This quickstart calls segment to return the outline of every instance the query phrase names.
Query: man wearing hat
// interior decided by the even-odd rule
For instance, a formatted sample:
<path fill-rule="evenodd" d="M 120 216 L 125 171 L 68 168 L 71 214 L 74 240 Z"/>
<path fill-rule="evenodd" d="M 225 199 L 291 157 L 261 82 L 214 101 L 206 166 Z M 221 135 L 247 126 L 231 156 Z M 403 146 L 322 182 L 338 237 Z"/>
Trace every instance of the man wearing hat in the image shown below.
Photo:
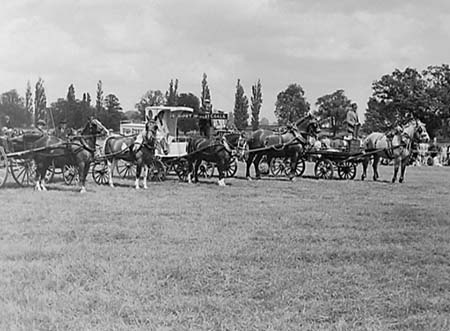
<path fill-rule="evenodd" d="M 56 134 L 56 136 L 59 138 L 66 139 L 68 135 L 67 121 L 64 119 L 62 119 L 59 123 L 58 128 Z"/>

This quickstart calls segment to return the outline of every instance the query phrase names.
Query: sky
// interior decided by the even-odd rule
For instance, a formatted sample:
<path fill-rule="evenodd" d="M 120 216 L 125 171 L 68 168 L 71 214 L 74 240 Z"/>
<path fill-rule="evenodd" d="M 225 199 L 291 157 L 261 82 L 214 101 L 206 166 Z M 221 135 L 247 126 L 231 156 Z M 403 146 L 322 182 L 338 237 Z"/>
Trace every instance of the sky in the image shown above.
<path fill-rule="evenodd" d="M 358 113 L 363 117 L 373 82 L 397 69 L 404 70 L 407 66 L 421 70 L 430 65 L 439 65 L 450 62 L 450 2 L 445 0 L 381 0 L 377 1 L 355 0 L 188 0 L 2 0 L 0 14 L 0 93 L 15 89 L 24 97 L 27 81 L 33 86 L 39 77 L 43 78 L 48 104 L 66 96 L 69 84 L 74 84 L 77 99 L 88 91 L 94 101 L 98 82 L 102 79 L 104 94 L 113 93 L 118 97 L 124 110 L 131 110 L 148 89 L 166 91 L 171 79 L 179 79 L 178 92 L 190 92 L 200 96 L 202 75 L 206 72 L 213 107 L 228 112 L 233 110 L 237 79 L 240 79 L 246 94 L 250 100 L 252 85 L 261 80 L 263 96 L 261 116 L 273 121 L 277 94 L 293 83 L 301 85 L 313 111 L 318 97 L 343 89 L 347 97 L 358 104 Z"/>

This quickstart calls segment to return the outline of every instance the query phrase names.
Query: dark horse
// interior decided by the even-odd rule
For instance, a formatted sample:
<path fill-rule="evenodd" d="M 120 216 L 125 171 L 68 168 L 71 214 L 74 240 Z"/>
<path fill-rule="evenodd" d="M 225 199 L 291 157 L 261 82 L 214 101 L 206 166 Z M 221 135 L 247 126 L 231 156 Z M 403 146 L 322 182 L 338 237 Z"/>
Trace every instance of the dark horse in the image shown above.
<path fill-rule="evenodd" d="M 94 160 L 94 155 L 96 147 L 96 138 L 103 134 L 109 133 L 108 131 L 97 119 L 91 118 L 84 127 L 79 135 L 71 137 L 70 141 L 66 141 L 54 136 L 45 134 L 33 144 L 33 149 L 37 149 L 33 157 L 36 164 L 36 190 L 46 190 L 45 185 L 45 175 L 47 170 L 53 161 L 58 158 L 63 158 L 78 166 L 80 177 L 81 193 L 86 192 L 85 183 L 87 174 L 88 174 L 91 162 Z"/>
<path fill-rule="evenodd" d="M 116 167 L 117 160 L 124 160 L 136 164 L 136 169 L 135 188 L 140 189 L 139 180 L 141 176 L 142 169 L 144 169 L 143 182 L 143 188 L 147 190 L 147 177 L 148 167 L 154 158 L 155 156 L 155 149 L 161 149 L 164 154 L 168 154 L 168 145 L 164 137 L 159 142 L 156 138 L 157 127 L 155 123 L 149 120 L 146 122 L 145 129 L 137 136 L 112 136 L 107 138 L 104 144 L 104 154 L 108 164 L 109 172 L 109 185 L 114 188 L 113 179 L 113 171 Z"/>
<path fill-rule="evenodd" d="M 246 163 L 246 178 L 251 181 L 250 169 L 252 163 L 255 169 L 257 179 L 260 179 L 261 176 L 259 168 L 259 164 L 263 156 L 266 155 L 269 165 L 272 158 L 277 157 L 289 157 L 291 169 L 289 176 L 290 180 L 294 180 L 298 159 L 304 151 L 304 146 L 308 143 L 308 139 L 312 137 L 315 138 L 320 131 L 320 125 L 315 117 L 309 114 L 300 119 L 293 125 L 289 125 L 284 133 L 278 133 L 268 130 L 260 129 L 253 132 L 247 141 L 249 150 L 248 157 Z"/>
<path fill-rule="evenodd" d="M 220 138 L 192 137 L 189 141 L 187 147 L 187 157 L 189 170 L 188 171 L 188 180 L 190 184 L 192 181 L 192 172 L 194 175 L 194 182 L 198 182 L 198 169 L 202 161 L 204 161 L 216 163 L 219 174 L 219 178 L 218 182 L 219 186 L 225 186 L 225 171 L 235 153 L 242 154 L 242 152 L 245 148 L 245 139 L 242 133 L 229 133 Z"/>
<path fill-rule="evenodd" d="M 377 180 L 379 178 L 378 169 L 378 164 L 381 157 L 387 159 L 394 160 L 394 174 L 392 180 L 393 184 L 396 180 L 399 168 L 401 168 L 399 182 L 402 183 L 404 179 L 405 170 L 411 155 L 412 146 L 416 143 L 426 142 L 429 141 L 429 136 L 423 123 L 417 120 L 413 120 L 406 125 L 403 129 L 397 129 L 391 139 L 385 134 L 376 132 L 372 133 L 363 140 L 363 145 L 366 152 L 374 152 L 373 159 L 373 180 Z M 367 167 L 369 162 L 369 158 L 364 158 L 363 163 L 363 173 L 361 179 L 364 180 L 367 175 Z"/>

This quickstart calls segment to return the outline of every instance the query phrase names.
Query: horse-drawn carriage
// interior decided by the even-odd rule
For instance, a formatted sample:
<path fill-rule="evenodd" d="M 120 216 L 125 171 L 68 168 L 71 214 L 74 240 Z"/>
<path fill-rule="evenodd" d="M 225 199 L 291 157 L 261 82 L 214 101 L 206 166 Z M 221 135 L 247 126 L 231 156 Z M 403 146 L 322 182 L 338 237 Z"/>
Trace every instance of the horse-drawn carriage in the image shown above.
<path fill-rule="evenodd" d="M 0 187 L 4 186 L 9 173 L 19 186 L 25 187 L 35 185 L 36 167 L 33 157 L 34 153 L 47 149 L 45 148 L 36 149 L 32 147 L 34 143 L 43 136 L 43 133 L 36 131 L 26 131 L 19 135 L 11 137 L 6 136 L 0 137 L 1 142 L 0 151 Z M 55 174 L 61 174 L 66 184 L 71 185 L 77 177 L 77 170 L 73 163 L 69 160 L 61 159 L 56 159 L 50 166 L 46 173 L 45 179 L 48 183 L 54 178 Z"/>
<path fill-rule="evenodd" d="M 336 171 L 338 174 L 339 178 L 350 180 L 355 178 L 357 166 L 360 162 L 363 166 L 362 180 L 366 178 L 366 172 L 369 161 L 373 159 L 374 180 L 378 178 L 377 166 L 381 158 L 394 161 L 394 172 L 393 183 L 396 179 L 398 170 L 401 168 L 400 181 L 403 181 L 405 168 L 408 164 L 412 151 L 413 145 L 423 141 L 430 140 L 424 124 L 417 120 L 411 120 L 403 126 L 398 126 L 387 134 L 375 132 L 369 135 L 362 141 L 356 138 L 350 139 L 341 138 L 337 141 L 341 143 L 332 147 L 325 143 L 317 149 L 308 151 L 305 155 L 315 160 L 314 174 L 317 178 L 326 179 L 332 179 Z"/>
<path fill-rule="evenodd" d="M 96 119 L 90 119 L 85 127 L 79 135 L 75 134 L 69 138 L 63 139 L 39 130 L 34 130 L 26 131 L 20 135 L 15 137 L 5 136 L 0 137 L 0 188 L 5 184 L 9 173 L 11 174 L 17 184 L 21 186 L 35 186 L 39 189 L 45 189 L 45 183 L 49 182 L 55 174 L 61 173 L 67 185 L 77 182 L 79 177 L 78 170 L 81 161 L 83 162 L 83 168 L 89 168 L 91 154 L 96 138 L 102 131 L 106 130 L 102 124 Z M 85 175 L 83 175 L 82 182 L 82 189 L 84 192 L 84 185 Z M 83 156 L 83 160 L 77 159 L 80 154 L 88 154 Z"/>

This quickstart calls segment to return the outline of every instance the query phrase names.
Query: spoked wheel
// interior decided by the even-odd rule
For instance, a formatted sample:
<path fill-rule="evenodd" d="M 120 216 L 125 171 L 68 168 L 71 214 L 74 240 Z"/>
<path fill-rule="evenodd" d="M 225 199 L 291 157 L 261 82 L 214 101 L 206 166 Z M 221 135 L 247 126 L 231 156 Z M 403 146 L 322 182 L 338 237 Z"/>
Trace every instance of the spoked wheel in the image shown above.
<path fill-rule="evenodd" d="M 356 166 L 354 162 L 345 161 L 345 162 L 340 163 L 338 166 L 338 174 L 341 179 L 352 180 L 355 178 L 356 174 Z"/>
<path fill-rule="evenodd" d="M 282 176 L 286 170 L 287 165 L 286 164 L 284 158 L 280 158 L 276 157 L 278 158 L 273 158 L 270 163 L 270 168 L 269 166 L 270 172 L 274 177 Z"/>
<path fill-rule="evenodd" d="M 164 181 L 166 178 L 167 173 L 166 172 L 166 168 L 163 163 L 160 160 L 157 159 L 153 160 L 149 166 L 148 171 L 148 176 L 147 178 L 152 181 Z"/>
<path fill-rule="evenodd" d="M 0 146 L 0 187 L 3 187 L 6 182 L 8 175 L 8 159 L 5 151 L 3 147 Z"/>
<path fill-rule="evenodd" d="M 230 178 L 234 176 L 236 174 L 237 170 L 237 160 L 234 158 L 232 158 L 226 166 L 225 169 L 225 176 L 226 178 Z"/>
<path fill-rule="evenodd" d="M 74 165 L 66 164 L 65 164 L 63 168 L 63 176 L 64 182 L 68 185 L 77 184 L 79 181 L 79 174 L 78 167 Z"/>
<path fill-rule="evenodd" d="M 333 165 L 331 161 L 327 159 L 321 159 L 316 162 L 315 167 L 315 175 L 317 178 L 324 179 L 332 179 L 333 177 Z"/>
<path fill-rule="evenodd" d="M 181 181 L 186 182 L 188 178 L 189 169 L 187 160 L 180 160 L 174 164 L 174 169 L 176 173 Z"/>
<path fill-rule="evenodd" d="M 202 161 L 198 169 L 198 176 L 206 178 L 209 178 L 213 176 L 214 170 L 215 165 L 213 163 L 205 161 Z"/>
<path fill-rule="evenodd" d="M 92 174 L 94 181 L 99 185 L 105 185 L 109 183 L 109 171 L 108 166 L 106 161 L 102 162 L 96 162 L 93 167 Z"/>
<path fill-rule="evenodd" d="M 135 178 L 136 176 L 136 168 L 134 164 L 133 163 L 121 160 L 118 160 L 117 163 L 116 168 L 119 175 L 120 176 L 123 178 Z"/>
<path fill-rule="evenodd" d="M 29 159 L 13 159 L 10 164 L 10 168 L 11 174 L 17 184 L 23 187 L 32 186 L 35 184 L 36 167 L 34 161 Z"/>
<path fill-rule="evenodd" d="M 265 174 L 265 175 L 269 174 L 270 167 L 267 161 L 267 160 L 266 156 L 263 156 L 260 161 L 258 167 L 259 170 L 261 174 Z"/>
<path fill-rule="evenodd" d="M 305 160 L 303 159 L 299 159 L 298 158 L 297 163 L 295 170 L 295 176 L 298 177 L 302 176 L 305 170 Z M 290 161 L 291 160 L 287 159 L 285 161 L 285 167 L 284 171 L 287 177 L 289 175 L 291 171 Z"/>

